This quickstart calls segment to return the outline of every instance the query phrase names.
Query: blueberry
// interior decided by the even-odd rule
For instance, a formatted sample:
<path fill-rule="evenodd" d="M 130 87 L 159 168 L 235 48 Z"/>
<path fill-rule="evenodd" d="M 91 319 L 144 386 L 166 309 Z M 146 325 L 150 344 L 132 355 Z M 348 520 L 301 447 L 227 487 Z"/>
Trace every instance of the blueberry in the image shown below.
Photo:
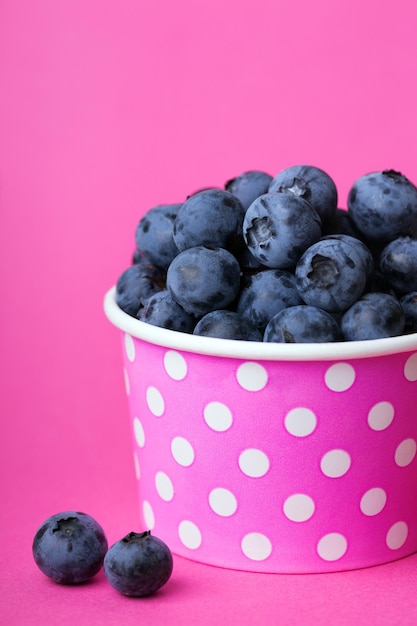
<path fill-rule="evenodd" d="M 238 197 L 245 209 L 247 209 L 256 198 L 268 192 L 269 186 L 272 180 L 272 176 L 262 171 L 254 170 L 247 171 L 232 179 L 226 182 L 225 187 L 226 190 Z"/>
<path fill-rule="evenodd" d="M 193 334 L 200 336 L 213 337 L 227 339 L 253 341 L 262 341 L 262 333 L 257 329 L 252 326 L 237 312 L 228 310 L 216 310 L 208 313 L 199 320 L 194 329 Z"/>
<path fill-rule="evenodd" d="M 171 576 L 173 568 L 173 559 L 169 547 L 160 539 L 151 535 L 150 530 L 141 533 L 131 532 L 109 548 L 104 560 L 104 570 L 107 580 L 117 591 L 126 596 L 139 597 L 150 595 L 165 585 Z"/>
<path fill-rule="evenodd" d="M 166 270 L 173 258 L 178 254 L 178 250 L 173 238 L 174 221 L 182 204 L 178 204 L 160 205 L 156 206 L 147 211 L 138 223 L 135 234 L 136 245 L 139 253 L 143 255 L 149 262 L 159 268 Z"/>
<path fill-rule="evenodd" d="M 200 317 L 213 310 L 227 308 L 235 299 L 238 293 L 240 284 L 240 270 L 239 263 L 231 253 L 222 248 L 210 248 L 203 246 L 197 246 L 186 250 L 177 255 L 168 268 L 166 285 L 173 297 L 187 312 Z"/>
<path fill-rule="evenodd" d="M 273 317 L 266 327 L 264 334 L 264 342 L 291 343 L 314 343 L 339 341 L 341 337 L 339 325 L 332 315 L 321 309 L 313 306 L 305 305 L 296 305 L 282 310 Z"/>
<path fill-rule="evenodd" d="M 367 174 L 357 179 L 351 188 L 348 195 L 348 209 L 357 228 L 368 239 L 387 243 L 397 237 L 417 234 L 417 188 L 405 176 L 394 170 L 385 170 Z"/>
<path fill-rule="evenodd" d="M 263 332 L 267 324 L 274 315 L 284 308 L 302 303 L 295 284 L 295 278 L 293 274 L 285 270 L 277 270 L 270 269 L 251 274 L 253 275 L 249 276 L 239 295 L 236 306 L 236 310 L 243 318 Z"/>
<path fill-rule="evenodd" d="M 147 298 L 154 294 L 162 289 L 165 281 L 164 274 L 155 267 L 147 263 L 140 262 L 131 266 L 122 272 L 117 281 L 116 286 L 116 304 L 126 313 L 135 317 Z"/>
<path fill-rule="evenodd" d="M 108 546 L 104 532 L 100 525 L 90 516 L 80 512 L 68 511 L 53 515 L 46 520 L 37 531 L 33 541 L 32 549 L 34 559 L 40 570 L 48 577 L 57 583 L 66 584 L 75 584 L 84 582 L 96 575 L 101 569 Z"/>
<path fill-rule="evenodd" d="M 371 292 L 365 294 L 348 309 L 344 314 L 341 321 L 341 328 L 345 340 L 350 341 L 374 339 L 397 336 L 403 334 L 405 325 L 405 318 L 399 301 L 391 295 L 386 293 Z"/>
<path fill-rule="evenodd" d="M 318 167 L 307 165 L 299 165 L 286 168 L 274 177 L 269 187 L 269 192 L 284 191 L 288 191 L 309 201 L 319 214 L 323 223 L 332 219 L 336 213 L 338 200 L 338 195 L 336 186 L 332 178 L 324 171 Z"/>
<path fill-rule="evenodd" d="M 367 280 L 367 272 L 363 256 L 348 242 L 343 239 L 331 238 L 320 240 L 308 248 L 300 259 L 295 269 L 296 285 L 301 298 L 307 304 L 321 308 L 329 312 L 345 311 L 361 296 L 364 291 Z"/>
<path fill-rule="evenodd" d="M 347 244 L 353 247 L 362 259 L 363 261 L 367 277 L 371 277 L 375 269 L 375 264 L 373 255 L 371 251 L 368 247 L 360 238 L 354 237 L 350 235 L 344 234 L 338 233 L 340 234 L 333 234 L 322 237 L 322 240 L 330 240 L 334 239 L 343 241 Z"/>
<path fill-rule="evenodd" d="M 400 300 L 400 304 L 404 314 L 405 318 L 405 322 L 404 333 L 413 333 L 417 332 L 417 291 L 415 291 L 410 293 L 403 295 Z"/>
<path fill-rule="evenodd" d="M 142 309 L 140 309 L 137 315 L 138 319 L 149 324 L 164 328 L 171 330 L 190 333 L 193 331 L 196 321 L 194 316 L 184 310 L 173 298 L 169 290 L 163 290 L 147 298 Z"/>
<path fill-rule="evenodd" d="M 309 202 L 298 196 L 287 193 L 268 193 L 257 198 L 250 206 L 246 212 L 243 224 L 243 236 L 251 254 L 264 266 L 274 269 L 289 269 L 295 266 L 299 258 L 308 246 L 319 239 L 321 235 L 321 221 L 319 215 Z"/>
<path fill-rule="evenodd" d="M 388 244 L 381 252 L 379 263 L 380 269 L 387 281 L 394 289 L 399 294 L 403 294 L 417 290 L 417 240 L 410 237 L 399 237 Z"/>
<path fill-rule="evenodd" d="M 174 241 L 179 251 L 198 246 L 210 246 L 226 248 L 242 233 L 242 224 L 245 210 L 240 201 L 237 197 L 225 190 L 209 189 L 195 194 L 189 197 L 180 208 L 174 223 Z"/>

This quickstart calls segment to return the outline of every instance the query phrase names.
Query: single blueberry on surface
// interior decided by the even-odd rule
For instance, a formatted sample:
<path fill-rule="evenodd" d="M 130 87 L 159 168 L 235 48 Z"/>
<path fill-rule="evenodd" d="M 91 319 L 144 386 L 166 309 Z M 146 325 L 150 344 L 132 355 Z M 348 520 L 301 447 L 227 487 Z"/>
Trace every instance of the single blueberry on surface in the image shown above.
<path fill-rule="evenodd" d="M 193 332 L 194 335 L 219 338 L 248 341 L 262 341 L 262 334 L 259 330 L 255 328 L 237 312 L 228 310 L 216 310 L 208 313 L 199 320 L 196 325 Z"/>
<path fill-rule="evenodd" d="M 263 333 L 267 324 L 274 315 L 284 308 L 302 303 L 302 300 L 297 290 L 295 282 L 295 277 L 290 271 L 268 269 L 253 274 L 248 277 L 240 292 L 236 305 L 236 309 L 239 314 L 252 325 L 256 327 Z"/>
<path fill-rule="evenodd" d="M 175 219 L 173 230 L 174 241 L 179 251 L 183 251 L 189 248 L 199 246 L 213 246 L 226 248 L 232 244 L 233 240 L 241 235 L 243 219 L 245 210 L 239 199 L 231 193 L 225 190 L 209 189 L 195 194 L 187 199 L 180 208 Z"/>
<path fill-rule="evenodd" d="M 379 260 L 379 268 L 389 284 L 393 287 L 397 294 L 404 294 L 417 290 L 417 240 L 410 237 L 400 237 L 390 242 L 382 251 Z"/>
<path fill-rule="evenodd" d="M 140 254 L 148 260 L 148 262 L 165 271 L 172 260 L 178 252 L 173 237 L 174 222 L 182 203 L 162 205 L 156 206 L 147 211 L 140 220 L 136 228 L 135 237 L 138 254 Z"/>
<path fill-rule="evenodd" d="M 240 285 L 240 267 L 238 262 L 232 254 L 223 248 L 211 248 L 203 246 L 196 247 L 187 249 L 177 255 L 168 268 L 166 284 L 173 297 L 187 312 L 200 317 L 213 310 L 227 308 L 235 299 L 238 293 Z"/>
<path fill-rule="evenodd" d="M 250 170 L 226 182 L 225 187 L 226 190 L 238 197 L 245 209 L 247 209 L 256 198 L 268 192 L 269 185 L 272 181 L 272 176 L 262 171 L 254 170 Z"/>
<path fill-rule="evenodd" d="M 364 291 L 367 280 L 367 270 L 363 255 L 353 246 L 343 238 L 322 239 L 308 248 L 300 259 L 295 269 L 296 285 L 300 296 L 306 304 L 318 307 L 329 312 L 338 312 L 346 310 L 361 296 Z"/>
<path fill-rule="evenodd" d="M 131 266 L 122 272 L 116 283 L 116 302 L 123 311 L 131 316 L 135 317 L 147 298 L 161 290 L 165 283 L 165 277 L 163 273 L 154 266 L 148 263 L 139 262 Z"/>
<path fill-rule="evenodd" d="M 246 212 L 243 224 L 243 236 L 250 252 L 261 264 L 272 269 L 290 269 L 295 266 L 299 258 L 306 248 L 319 239 L 321 235 L 321 221 L 317 212 L 309 202 L 298 196 L 288 193 L 267 193 L 257 198 L 249 207 Z"/>
<path fill-rule="evenodd" d="M 32 546 L 33 557 L 37 565 L 42 572 L 56 583 L 65 584 L 75 584 L 85 582 L 97 574 L 101 569 L 108 546 L 107 539 L 101 526 L 90 516 L 81 512 L 67 511 L 50 516 L 36 532 Z"/>
<path fill-rule="evenodd" d="M 332 178 L 323 170 L 315 166 L 307 165 L 297 165 L 286 168 L 274 177 L 269 187 L 269 192 L 277 192 L 287 191 L 305 199 L 309 201 L 319 214 L 323 223 L 332 219 L 336 213 L 338 201 L 338 195 L 336 186 Z"/>
<path fill-rule="evenodd" d="M 173 570 L 173 559 L 169 547 L 160 539 L 152 535 L 149 530 L 141 533 L 131 532 L 123 538 L 112 545 L 109 549 L 104 560 L 104 573 L 109 583 L 121 594 L 132 597 L 142 597 L 152 594 L 168 582 Z"/>
<path fill-rule="evenodd" d="M 296 305 L 282 310 L 273 317 L 266 327 L 264 334 L 264 342 L 289 343 L 318 343 L 339 341 L 341 337 L 340 327 L 334 317 L 320 308 L 308 305 Z"/>
<path fill-rule="evenodd" d="M 404 333 L 413 333 L 417 332 L 417 291 L 416 291 L 403 295 L 400 299 L 400 304 L 404 314 L 405 318 L 405 322 Z"/>
<path fill-rule="evenodd" d="M 189 333 L 193 331 L 196 321 L 195 317 L 191 314 L 186 312 L 173 298 L 169 290 L 163 290 L 151 296 L 145 301 L 144 305 L 137 314 L 137 318 L 142 321 L 152 325 L 171 330 Z"/>
<path fill-rule="evenodd" d="M 387 243 L 400 236 L 412 236 L 417 235 L 417 187 L 413 184 L 401 173 L 394 170 L 385 170 L 367 174 L 357 179 L 351 188 L 348 195 L 348 209 L 355 225 L 367 239 Z"/>
<path fill-rule="evenodd" d="M 403 334 L 405 326 L 405 317 L 400 303 L 396 297 L 386 293 L 370 292 L 365 294 L 348 309 L 344 314 L 341 321 L 341 327 L 344 339 L 347 341 L 355 341 L 384 338 L 397 336 Z"/>

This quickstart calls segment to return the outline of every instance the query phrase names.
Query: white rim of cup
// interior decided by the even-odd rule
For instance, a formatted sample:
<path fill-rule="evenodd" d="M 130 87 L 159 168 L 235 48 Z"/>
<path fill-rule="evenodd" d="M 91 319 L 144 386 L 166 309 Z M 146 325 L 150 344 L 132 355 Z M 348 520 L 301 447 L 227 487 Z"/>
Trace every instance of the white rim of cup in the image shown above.
<path fill-rule="evenodd" d="M 112 286 L 104 296 L 104 311 L 108 320 L 120 330 L 134 337 L 149 343 L 177 350 L 207 355 L 248 360 L 299 361 L 318 361 L 368 358 L 417 351 L 417 333 L 408 334 L 394 337 L 370 340 L 320 343 L 286 344 L 235 340 L 205 337 L 170 330 L 151 325 L 136 319 L 122 311 L 116 303 L 115 296 L 116 287 Z"/>

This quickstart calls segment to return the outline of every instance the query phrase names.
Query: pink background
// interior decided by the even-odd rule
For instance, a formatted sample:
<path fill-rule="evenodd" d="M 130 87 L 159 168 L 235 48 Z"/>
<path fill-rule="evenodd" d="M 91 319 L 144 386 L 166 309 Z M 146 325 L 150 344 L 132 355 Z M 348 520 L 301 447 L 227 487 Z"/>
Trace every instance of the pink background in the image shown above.
<path fill-rule="evenodd" d="M 0 448 L 2 492 L 0 574 L 2 619 L 9 624 L 143 624 L 156 623 L 323 624 L 415 624 L 417 620 L 417 555 L 382 567 L 338 574 L 294 576 L 252 574 L 223 570 L 176 558 L 173 578 L 156 597 L 137 602 L 117 596 L 100 574 L 91 584 L 76 588 L 57 587 L 38 572 L 30 554 L 33 535 L 46 517 L 61 510 L 76 508 L 94 515 L 105 528 L 110 544 L 137 526 L 138 507 L 119 338 L 102 313 L 102 296 L 130 261 L 135 227 L 141 214 L 155 203 L 177 202 L 201 186 L 218 185 L 247 169 L 264 169 L 272 174 L 289 165 L 308 161 L 327 170 L 339 187 L 341 207 L 355 178 L 371 170 L 394 167 L 416 182 L 417 106 L 417 5 L 414 0 L 396 2 L 260 0 L 244 3 L 237 0 L 189 0 L 142 2 L 134 0 L 2 0 L 0 7 L 0 197 L 1 345 Z"/>

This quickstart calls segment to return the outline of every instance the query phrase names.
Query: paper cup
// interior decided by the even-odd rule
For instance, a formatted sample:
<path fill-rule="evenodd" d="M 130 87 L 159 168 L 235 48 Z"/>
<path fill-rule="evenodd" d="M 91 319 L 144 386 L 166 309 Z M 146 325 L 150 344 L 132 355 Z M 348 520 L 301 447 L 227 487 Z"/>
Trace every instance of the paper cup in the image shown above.
<path fill-rule="evenodd" d="M 385 563 L 417 552 L 417 334 L 377 340 L 320 344 L 276 344 L 207 338 L 161 329 L 130 317 L 117 307 L 114 286 L 105 296 L 104 309 L 108 320 L 120 330 L 126 389 L 129 402 L 142 525 L 167 542 L 174 553 L 203 563 L 240 570 L 281 573 L 314 573 L 354 569 Z"/>

